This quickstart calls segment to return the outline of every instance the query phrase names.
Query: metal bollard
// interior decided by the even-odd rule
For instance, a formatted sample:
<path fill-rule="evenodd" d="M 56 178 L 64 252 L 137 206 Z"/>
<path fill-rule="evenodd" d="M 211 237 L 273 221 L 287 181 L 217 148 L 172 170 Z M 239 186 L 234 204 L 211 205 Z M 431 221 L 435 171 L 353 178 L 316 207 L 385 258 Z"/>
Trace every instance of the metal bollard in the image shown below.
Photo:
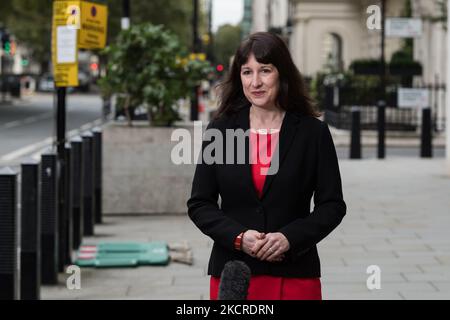
<path fill-rule="evenodd" d="M 0 300 L 11 300 L 18 299 L 20 294 L 19 281 L 20 277 L 19 266 L 17 257 L 18 245 L 18 224 L 17 195 L 17 174 L 9 168 L 0 169 Z"/>
<path fill-rule="evenodd" d="M 72 152 L 71 151 L 70 172 L 71 170 L 70 179 L 73 191 L 72 204 L 73 230 L 72 247 L 73 250 L 77 250 L 82 242 L 83 232 L 83 208 L 82 201 L 83 197 L 82 160 L 82 140 L 80 137 L 76 137 L 71 140 Z"/>
<path fill-rule="evenodd" d="M 31 159 L 21 163 L 21 249 L 20 254 L 21 258 L 21 290 L 21 300 L 40 300 L 41 273 L 41 227 L 39 195 L 40 193 L 39 170 L 39 163 Z"/>
<path fill-rule="evenodd" d="M 83 190 L 84 190 L 82 202 L 83 210 L 83 218 L 84 224 L 83 228 L 85 236 L 90 236 L 94 234 L 94 225 L 95 221 L 94 212 L 94 203 L 95 199 L 94 196 L 94 181 L 93 168 L 94 170 L 93 161 L 93 134 L 89 132 L 82 135 L 83 145 L 82 159 L 83 163 L 83 170 L 82 174 L 83 178 Z"/>
<path fill-rule="evenodd" d="M 66 238 L 67 216 L 67 206 L 65 194 L 66 186 L 67 182 L 65 174 L 66 170 L 65 149 L 61 157 L 63 158 L 58 158 L 58 221 L 57 225 L 58 231 L 58 272 L 64 272 L 64 267 L 66 259 Z"/>
<path fill-rule="evenodd" d="M 94 128 L 93 133 L 94 148 L 93 146 L 94 154 L 94 195 L 95 199 L 94 203 L 95 223 L 102 223 L 102 131 L 100 128 Z"/>
<path fill-rule="evenodd" d="M 428 106 L 428 108 L 423 108 L 422 111 L 421 137 L 421 157 L 424 158 L 432 158 L 432 125 L 431 114 L 431 110 Z"/>
<path fill-rule="evenodd" d="M 352 108 L 351 113 L 351 136 L 350 155 L 350 159 L 361 159 L 361 132 L 360 117 L 361 111 L 357 108 Z"/>
<path fill-rule="evenodd" d="M 58 203 L 57 198 L 58 194 L 57 173 L 58 167 L 56 154 L 48 152 L 41 155 L 41 244 L 41 278 L 42 284 L 57 284 L 58 280 L 58 251 L 59 245 L 58 240 Z"/>
<path fill-rule="evenodd" d="M 73 183 L 71 175 L 71 163 L 72 149 L 70 144 L 66 142 L 65 149 L 65 178 L 66 183 L 65 188 L 66 212 L 65 218 L 66 218 L 65 228 L 64 251 L 64 255 L 65 259 L 64 264 L 68 265 L 72 264 L 72 251 L 73 243 L 72 245 L 73 233 L 73 204 L 72 206 L 73 198 Z"/>
<path fill-rule="evenodd" d="M 377 111 L 377 120 L 378 142 L 378 148 L 377 152 L 379 160 L 380 159 L 384 159 L 385 157 L 385 111 L 386 105 L 385 101 L 380 101 L 378 102 Z"/>

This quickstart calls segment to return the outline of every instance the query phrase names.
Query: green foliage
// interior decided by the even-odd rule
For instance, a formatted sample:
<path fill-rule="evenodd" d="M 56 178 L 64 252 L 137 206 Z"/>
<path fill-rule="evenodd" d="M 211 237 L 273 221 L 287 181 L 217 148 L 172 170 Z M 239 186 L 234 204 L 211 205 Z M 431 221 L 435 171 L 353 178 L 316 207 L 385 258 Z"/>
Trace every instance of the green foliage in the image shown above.
<path fill-rule="evenodd" d="M 104 51 L 108 58 L 107 75 L 99 83 L 104 95 L 109 95 L 116 93 L 125 97 L 124 108 L 144 105 L 148 107 L 148 112 L 153 124 L 160 123 L 169 125 L 179 119 L 177 111 L 174 107 L 179 99 L 188 96 L 193 86 L 206 77 L 212 70 L 208 61 L 190 60 L 185 57 L 187 52 L 180 43 L 177 36 L 167 30 L 162 25 L 142 24 L 133 26 L 128 30 L 123 31 L 119 34 L 116 44 L 107 47 Z"/>
<path fill-rule="evenodd" d="M 42 68 L 46 71 L 51 55 L 50 49 L 51 47 L 51 23 L 53 0 L 15 0 L 13 1 L 2 1 L 0 12 L 0 19 L 3 23 L 17 39 L 19 44 L 26 44 L 30 49 L 34 60 L 41 64 Z"/>
<path fill-rule="evenodd" d="M 240 43 L 241 37 L 240 39 L 241 29 L 239 26 L 235 26 L 227 24 L 226 25 L 220 26 L 215 35 L 214 46 L 214 54 L 217 63 L 223 64 L 226 71 L 228 68 L 230 59 L 234 54 Z"/>
<path fill-rule="evenodd" d="M 358 75 L 347 71 L 348 72 L 336 73 L 318 73 L 312 81 L 311 89 L 313 97 L 318 103 L 321 108 L 323 108 L 325 103 L 325 87 L 340 87 L 340 94 L 339 99 L 341 105 L 373 105 L 379 98 L 380 78 L 375 76 L 363 75 Z M 387 75 L 386 80 L 387 88 L 386 88 L 388 99 L 391 97 L 398 83 L 398 79 Z"/>
<path fill-rule="evenodd" d="M 352 61 L 349 67 L 351 69 L 353 69 L 360 66 L 369 67 L 376 67 L 380 66 L 380 60 L 378 59 L 356 59 Z"/>
<path fill-rule="evenodd" d="M 162 24 L 174 33 L 178 35 L 181 43 L 185 46 L 190 46 L 192 42 L 192 34 L 191 21 L 193 9 L 192 5 L 192 1 L 166 0 L 130 0 L 130 15 L 131 25 L 149 22 L 156 25 Z M 104 0 L 99 2 L 103 2 L 107 4 L 109 9 L 108 37 L 109 43 L 113 43 L 121 30 L 120 22 L 122 15 L 122 0 Z M 204 26 L 205 17 L 205 13 L 200 13 L 200 27 Z"/>
<path fill-rule="evenodd" d="M 0 11 L 0 24 L 6 27 L 17 37 L 19 44 L 26 45 L 32 52 L 32 58 L 41 64 L 45 72 L 51 57 L 51 33 L 53 0 L 2 0 Z M 168 29 L 178 35 L 181 43 L 185 46 L 190 46 L 192 42 L 192 30 L 191 26 L 192 10 L 192 1 L 166 0 L 130 0 L 131 18 L 131 24 L 138 24 L 144 22 L 150 22 L 154 24 L 162 24 Z M 122 4 L 122 0 L 91 0 L 91 1 L 108 5 L 108 43 L 114 43 L 121 30 Z M 206 12 L 200 12 L 199 17 L 199 24 L 200 34 L 205 33 Z"/>

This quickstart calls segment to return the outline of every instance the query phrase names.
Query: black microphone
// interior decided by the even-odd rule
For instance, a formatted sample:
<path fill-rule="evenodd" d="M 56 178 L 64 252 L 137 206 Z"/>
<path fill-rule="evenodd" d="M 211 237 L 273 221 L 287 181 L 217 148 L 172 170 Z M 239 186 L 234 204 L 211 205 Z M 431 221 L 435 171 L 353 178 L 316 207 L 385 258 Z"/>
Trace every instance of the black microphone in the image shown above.
<path fill-rule="evenodd" d="M 218 300 L 246 300 L 247 298 L 249 283 L 250 283 L 251 271 L 249 267 L 242 261 L 234 260 L 226 263 L 223 270 L 221 274 L 221 278 L 219 286 L 218 295 Z"/>

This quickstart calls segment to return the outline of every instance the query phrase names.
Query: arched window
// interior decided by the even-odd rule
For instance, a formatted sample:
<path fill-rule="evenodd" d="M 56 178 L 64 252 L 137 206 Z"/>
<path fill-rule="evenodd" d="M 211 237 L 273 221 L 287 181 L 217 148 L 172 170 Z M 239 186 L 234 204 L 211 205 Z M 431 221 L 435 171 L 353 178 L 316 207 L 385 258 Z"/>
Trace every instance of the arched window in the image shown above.
<path fill-rule="evenodd" d="M 342 38 L 338 34 L 334 33 L 327 33 L 323 40 L 322 46 L 322 50 L 323 66 L 327 69 L 331 71 L 343 71 L 342 48 Z"/>

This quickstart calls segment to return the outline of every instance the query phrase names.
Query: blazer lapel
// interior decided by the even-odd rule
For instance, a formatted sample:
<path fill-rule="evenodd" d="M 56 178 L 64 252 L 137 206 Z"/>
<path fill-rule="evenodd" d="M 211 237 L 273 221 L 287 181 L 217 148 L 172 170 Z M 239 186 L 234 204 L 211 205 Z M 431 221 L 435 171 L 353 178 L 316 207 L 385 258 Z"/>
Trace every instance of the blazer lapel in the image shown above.
<path fill-rule="evenodd" d="M 253 196 L 259 201 L 258 195 L 253 183 L 251 167 L 250 160 L 250 142 L 249 135 L 246 135 L 245 140 L 245 163 L 237 165 L 236 168 L 241 171 L 241 175 L 240 175 L 245 182 Z M 235 124 L 235 129 L 242 129 L 245 133 L 249 133 L 250 125 L 249 112 L 251 108 L 247 107 L 238 112 Z M 239 149 L 236 151 L 239 152 Z"/>
<path fill-rule="evenodd" d="M 280 130 L 279 142 L 275 150 L 275 153 L 272 158 L 278 156 L 279 158 L 278 166 L 278 170 L 280 170 L 283 162 L 287 154 L 294 139 L 297 129 L 297 125 L 299 120 L 298 116 L 291 113 L 292 112 L 287 111 L 283 120 Z M 273 180 L 276 176 L 278 171 L 276 173 L 271 175 L 267 175 L 265 181 L 263 188 L 261 199 L 263 199 L 267 193 Z"/>

